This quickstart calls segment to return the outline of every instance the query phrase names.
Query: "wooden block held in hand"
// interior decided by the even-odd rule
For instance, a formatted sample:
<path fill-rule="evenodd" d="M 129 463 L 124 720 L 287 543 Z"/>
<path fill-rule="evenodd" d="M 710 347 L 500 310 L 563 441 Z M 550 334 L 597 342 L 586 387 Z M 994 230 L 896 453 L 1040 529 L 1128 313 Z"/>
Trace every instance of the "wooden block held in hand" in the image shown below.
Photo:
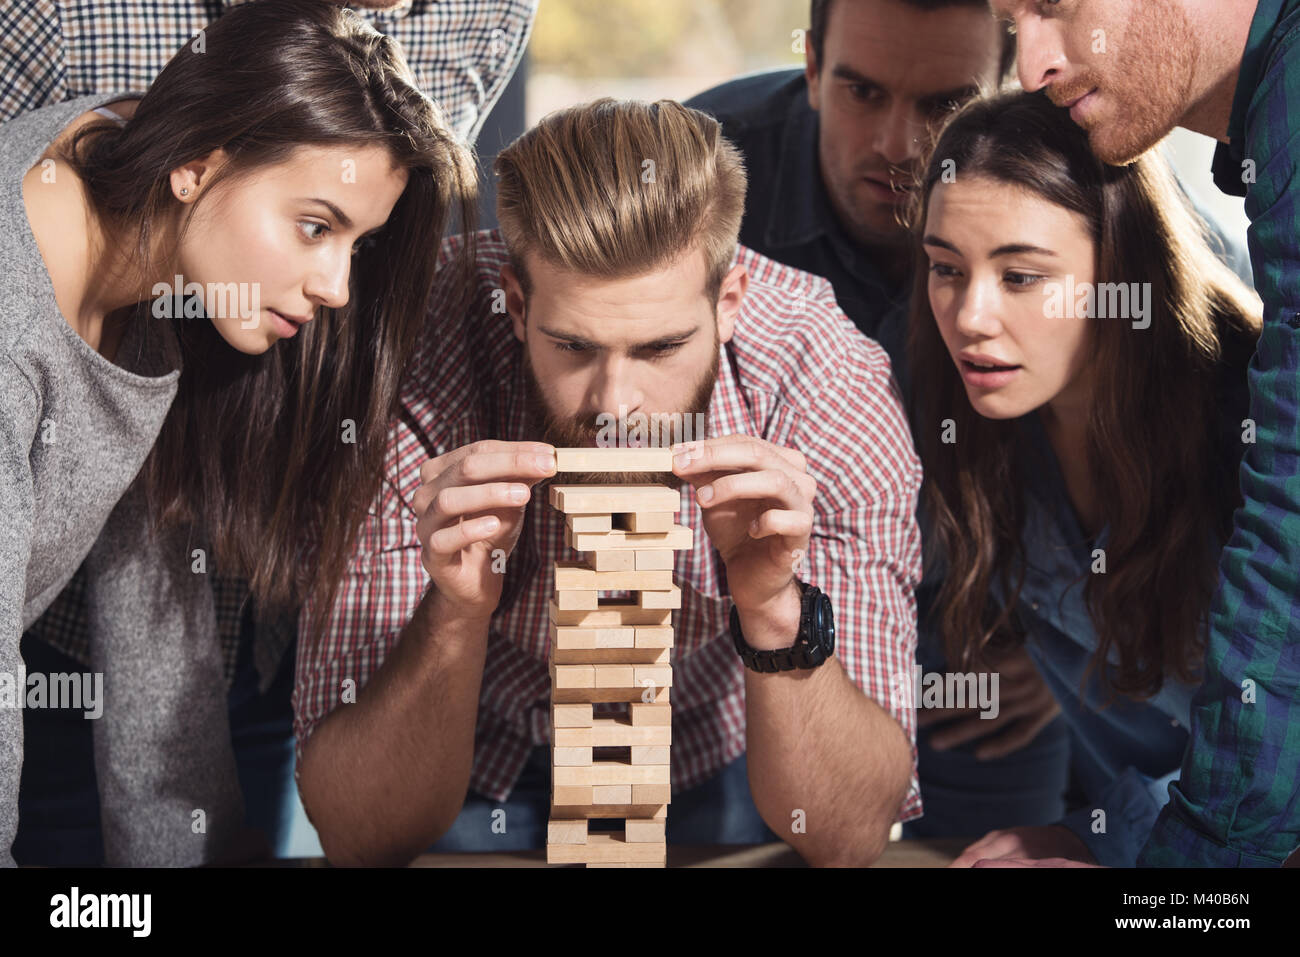
<path fill-rule="evenodd" d="M 670 447 L 652 447 L 616 448 L 556 448 L 556 473 L 571 472 L 671 472 L 673 467 L 673 456 Z"/>

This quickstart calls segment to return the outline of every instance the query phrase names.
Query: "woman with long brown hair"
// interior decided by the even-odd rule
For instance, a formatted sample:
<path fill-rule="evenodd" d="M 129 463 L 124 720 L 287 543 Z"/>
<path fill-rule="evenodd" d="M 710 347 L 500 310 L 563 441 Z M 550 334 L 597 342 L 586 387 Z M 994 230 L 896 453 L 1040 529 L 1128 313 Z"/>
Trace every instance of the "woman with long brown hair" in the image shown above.
<path fill-rule="evenodd" d="M 0 673 L 21 674 L 18 639 L 86 560 L 93 654 L 104 679 L 104 722 L 96 727 L 96 759 L 109 863 L 183 863 L 206 859 L 241 825 L 230 790 L 234 772 L 217 752 L 226 718 L 211 596 L 202 573 L 208 548 L 219 556 L 223 572 L 246 578 L 260 609 L 295 609 L 309 593 L 327 611 L 363 516 L 378 490 L 397 385 L 420 333 L 443 230 L 453 212 L 471 221 L 475 176 L 470 156 L 421 92 L 396 46 L 348 10 L 310 0 L 265 0 L 229 11 L 178 52 L 136 103 L 119 95 L 87 97 L 33 111 L 0 126 L 4 275 L 0 277 L 0 392 L 5 406 L 0 457 Z M 10 857 L 22 752 L 21 713 L 0 712 L 0 862 Z M 203 828 L 195 826 L 194 808 L 208 808 Z"/>
<path fill-rule="evenodd" d="M 1162 159 L 1151 153 L 1129 167 L 1107 167 L 1094 159 L 1084 133 L 1041 94 L 1011 93 L 969 104 L 941 131 L 916 198 L 920 247 L 909 334 L 912 410 L 926 477 L 923 495 L 928 575 L 939 582 L 933 617 L 950 668 L 971 671 L 1022 645 L 1055 696 L 1070 727 L 1073 763 L 1090 803 L 1058 826 L 997 830 L 967 850 L 958 863 L 991 857 L 1062 857 L 1132 865 L 1181 762 L 1219 553 L 1230 529 L 1243 441 L 1250 441 L 1245 373 L 1260 327 L 1260 306 L 1248 288 L 1215 257 Z"/>

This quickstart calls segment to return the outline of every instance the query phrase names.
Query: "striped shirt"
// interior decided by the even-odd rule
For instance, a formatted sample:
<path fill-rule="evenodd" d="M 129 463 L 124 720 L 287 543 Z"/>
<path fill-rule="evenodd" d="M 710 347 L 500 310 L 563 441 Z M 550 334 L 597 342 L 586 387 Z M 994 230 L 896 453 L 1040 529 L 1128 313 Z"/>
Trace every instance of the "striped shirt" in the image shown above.
<path fill-rule="evenodd" d="M 27 110 L 93 93 L 143 92 L 175 52 L 225 9 L 251 0 L 5 0 L 0 6 L 0 123 Z M 449 125 L 470 144 L 520 61 L 539 0 L 404 0 L 389 11 L 357 8 L 377 29 L 399 41 L 422 89 L 439 104 Z M 296 635 L 293 615 L 269 619 L 255 609 L 245 579 L 220 574 L 210 549 L 207 575 L 212 584 L 227 689 L 234 679 L 241 635 L 252 629 L 253 661 L 264 693 L 273 680 L 282 657 Z M 88 667 L 91 662 L 85 574 L 80 570 L 29 633 Z"/>
<path fill-rule="evenodd" d="M 812 536 L 801 579 L 827 592 L 836 615 L 837 657 L 851 680 L 897 720 L 913 744 L 912 779 L 898 819 L 913 819 L 922 813 L 916 777 L 914 712 L 907 706 L 917 634 L 913 592 L 920 576 L 920 537 L 914 516 L 921 472 L 884 350 L 861 334 L 837 307 L 830 283 L 739 247 L 736 260 L 747 268 L 751 280 L 730 342 L 722 343 L 718 377 L 706 418 L 707 436 L 743 433 L 804 452 L 818 487 Z M 506 251 L 497 231 L 480 233 L 474 305 L 467 311 L 438 307 L 451 299 L 435 291 L 429 329 L 402 389 L 400 411 L 390 433 L 384 488 L 372 508 L 323 633 L 309 636 L 303 608 L 294 701 L 297 769 L 311 731 L 341 702 L 345 687 L 363 688 L 393 648 L 429 585 L 412 508 L 422 462 L 477 440 L 529 441 L 522 345 L 513 334 L 509 315 L 492 308 Z M 492 619 L 480 693 L 471 788 L 493 800 L 507 799 L 532 747 L 549 743 L 548 600 L 554 588 L 553 561 L 576 557 L 564 546 L 564 517 L 546 504 L 548 480 L 535 485 L 519 540 L 507 564 L 501 601 Z M 719 555 L 708 543 L 692 487 L 686 484 L 679 521 L 697 530 L 694 549 L 677 553 L 674 579 L 682 589 L 682 607 L 674 614 L 672 787 L 679 792 L 700 783 L 745 751 L 744 669 L 732 645 L 728 623 L 731 604 Z M 453 238 L 442 247 L 445 263 L 459 247 Z"/>

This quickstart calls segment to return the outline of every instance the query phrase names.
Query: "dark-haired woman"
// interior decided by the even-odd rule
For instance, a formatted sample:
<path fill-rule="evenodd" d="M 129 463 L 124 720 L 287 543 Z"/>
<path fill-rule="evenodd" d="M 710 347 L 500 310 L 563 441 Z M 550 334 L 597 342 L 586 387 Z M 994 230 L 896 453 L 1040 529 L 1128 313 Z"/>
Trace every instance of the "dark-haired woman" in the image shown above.
<path fill-rule="evenodd" d="M 1154 153 L 1125 168 L 1106 167 L 1093 158 L 1085 134 L 1042 95 L 1015 93 L 969 104 L 945 127 L 934 148 L 917 200 L 922 257 L 913 298 L 909 350 L 915 425 L 926 475 L 923 497 L 932 574 L 940 580 L 935 616 L 948 661 L 959 671 L 1023 646 L 1054 694 L 1070 727 L 1073 763 L 1089 802 L 1058 825 L 997 830 L 966 850 L 959 865 L 985 858 L 1066 858 L 1116 865 L 1133 864 L 1181 762 L 1219 552 L 1231 526 L 1243 442 L 1250 438 L 1244 373 L 1260 329 L 1260 306 L 1247 287 L 1214 257 L 1163 161 Z"/>
<path fill-rule="evenodd" d="M 103 715 L 94 732 L 108 863 L 191 863 L 210 858 L 241 824 L 233 782 L 211 593 L 202 574 L 208 548 L 220 556 L 223 571 L 247 578 L 261 607 L 295 608 L 310 591 L 328 608 L 358 525 L 380 482 L 388 419 L 401 373 L 416 340 L 434 275 L 439 237 L 454 205 L 468 219 L 474 168 L 390 42 L 347 10 L 309 0 L 268 0 L 231 10 L 175 56 L 137 103 L 113 95 L 82 98 L 22 115 L 1 127 L 0 260 L 0 403 L 0 675 L 20 675 L 19 638 L 86 560 L 94 671 L 103 673 Z M 22 760 L 22 713 L 0 707 L 0 863 L 10 858 Z"/>

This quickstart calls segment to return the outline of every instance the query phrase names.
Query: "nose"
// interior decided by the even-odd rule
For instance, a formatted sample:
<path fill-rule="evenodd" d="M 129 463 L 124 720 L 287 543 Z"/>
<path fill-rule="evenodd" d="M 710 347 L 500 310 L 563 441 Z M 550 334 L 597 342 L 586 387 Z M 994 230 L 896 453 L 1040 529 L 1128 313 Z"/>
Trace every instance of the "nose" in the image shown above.
<path fill-rule="evenodd" d="M 1068 64 L 1058 33 L 1041 20 L 1027 17 L 1017 24 L 1017 64 L 1020 81 L 1024 91 L 1034 92 L 1049 85 L 1060 77 Z"/>
<path fill-rule="evenodd" d="M 996 337 L 1001 331 L 1000 321 L 997 317 L 1000 304 L 1000 299 L 991 282 L 972 281 L 964 290 L 958 303 L 955 325 L 957 332 L 969 339 L 987 339 Z"/>
<path fill-rule="evenodd" d="M 624 356 L 611 354 L 598 368 L 590 388 L 588 397 L 593 413 L 593 427 L 597 425 L 594 416 L 598 414 L 608 414 L 616 426 L 620 419 L 640 410 L 644 404 L 644 394 L 634 381 L 630 364 Z"/>
<path fill-rule="evenodd" d="M 894 166 L 904 166 L 920 154 L 919 137 L 921 126 L 913 115 L 911 104 L 901 98 L 894 98 L 889 109 L 876 127 L 873 145 L 876 152 Z"/>
<path fill-rule="evenodd" d="M 329 308 L 340 309 L 347 305 L 349 298 L 348 286 L 350 263 L 350 258 L 335 256 L 312 271 L 304 283 L 304 294 L 314 302 Z"/>

